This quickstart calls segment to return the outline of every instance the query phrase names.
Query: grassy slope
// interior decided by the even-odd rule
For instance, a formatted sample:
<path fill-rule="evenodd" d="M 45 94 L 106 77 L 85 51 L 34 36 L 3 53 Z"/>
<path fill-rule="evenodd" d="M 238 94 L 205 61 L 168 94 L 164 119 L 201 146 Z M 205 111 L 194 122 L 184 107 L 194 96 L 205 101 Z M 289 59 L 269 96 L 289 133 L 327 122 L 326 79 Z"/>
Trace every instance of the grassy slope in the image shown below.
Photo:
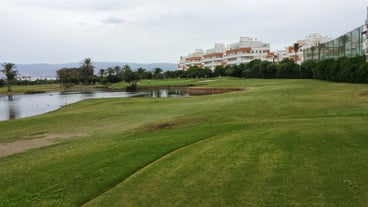
<path fill-rule="evenodd" d="M 27 85 L 23 86 L 13 85 L 12 88 L 11 94 L 23 94 L 27 92 L 52 92 L 70 90 L 87 90 L 94 89 L 102 86 L 100 85 L 87 85 L 89 86 L 81 85 L 70 85 L 50 84 L 46 84 L 42 85 Z M 7 91 L 7 87 L 6 86 L 4 87 L 0 87 L 0 96 L 4 96 L 9 94 Z"/>
<path fill-rule="evenodd" d="M 180 86 L 199 85 L 203 85 L 204 83 L 200 81 L 209 80 L 207 79 L 176 79 L 158 80 L 154 79 L 152 80 L 141 80 L 138 84 L 138 86 L 145 87 L 167 86 Z M 129 85 L 130 84 L 128 84 L 124 82 L 119 82 L 121 83 L 116 83 L 112 84 L 112 87 L 120 88 L 124 88 Z M 213 80 L 216 78 L 212 78 Z"/>
<path fill-rule="evenodd" d="M 29 91 L 47 91 L 45 92 L 52 91 L 56 91 L 63 90 L 63 87 L 60 86 L 60 84 L 47 84 L 43 85 L 35 85 L 23 86 L 13 85 L 12 88 L 12 93 L 14 94 L 18 94 L 23 93 Z M 3 87 L 0 87 L 0 95 L 6 95 L 7 93 L 7 86 Z"/>
<path fill-rule="evenodd" d="M 81 102 L 42 116 L 12 121 L 0 122 L 0 142 L 12 140 L 33 138 L 49 134 L 72 135 L 83 131 L 89 135 L 63 141 L 59 144 L 0 159 L 0 186 L 7 186 L 0 189 L 0 206 L 78 206 L 96 197 L 86 206 L 216 206 L 220 205 L 237 206 L 366 206 L 368 202 L 368 178 L 366 174 L 368 166 L 364 158 L 368 156 L 368 97 L 359 95 L 368 91 L 368 85 L 339 84 L 310 80 L 253 80 L 236 79 L 207 83 L 212 87 L 248 87 L 249 91 L 210 96 L 169 99 L 126 99 L 90 100 Z"/>

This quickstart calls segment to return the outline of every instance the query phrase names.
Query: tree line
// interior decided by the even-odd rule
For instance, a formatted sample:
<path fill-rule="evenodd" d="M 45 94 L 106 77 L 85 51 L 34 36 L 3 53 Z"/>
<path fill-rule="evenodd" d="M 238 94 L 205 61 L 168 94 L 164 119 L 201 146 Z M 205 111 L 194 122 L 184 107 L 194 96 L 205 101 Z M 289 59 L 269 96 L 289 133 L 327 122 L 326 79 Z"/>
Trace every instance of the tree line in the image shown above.
<path fill-rule="evenodd" d="M 238 65 L 218 66 L 217 65 L 213 71 L 207 68 L 204 69 L 197 66 L 188 67 L 190 68 L 185 71 L 168 71 L 163 74 L 170 78 L 178 77 L 185 78 L 205 78 L 210 77 L 229 76 L 233 77 L 254 78 L 262 78 L 266 79 L 275 78 L 313 78 L 313 73 L 310 68 L 302 67 L 294 62 L 293 60 L 286 59 L 277 64 L 269 61 L 254 60 L 246 64 L 243 63 Z"/>
<path fill-rule="evenodd" d="M 342 57 L 338 59 L 328 59 L 316 62 L 314 61 L 307 61 L 303 63 L 304 67 L 309 68 L 313 73 L 313 77 L 316 79 L 332 81 L 338 82 L 361 83 L 368 83 L 368 64 L 364 56 L 358 56 L 350 58 L 346 57 Z"/>
<path fill-rule="evenodd" d="M 207 68 L 203 68 L 196 66 L 191 66 L 188 70 L 182 71 L 183 70 L 168 71 L 164 72 L 159 68 L 154 69 L 154 71 L 148 71 L 142 68 L 132 71 L 128 64 L 122 67 L 118 66 L 112 67 L 105 69 L 101 69 L 96 76 L 93 72 L 93 66 L 91 71 L 87 72 L 83 72 L 88 64 L 84 63 L 80 68 L 64 69 L 58 70 L 58 77 L 61 83 L 80 83 L 83 79 L 85 83 L 93 83 L 98 82 L 104 84 L 119 82 L 124 81 L 133 85 L 141 79 L 185 78 L 204 78 L 224 76 L 251 78 L 262 78 L 266 79 L 281 78 L 289 78 L 296 79 L 301 78 L 326 80 L 339 82 L 362 83 L 368 83 L 368 64 L 364 56 L 358 56 L 354 57 L 342 57 L 338 59 L 314 60 L 309 60 L 304 62 L 300 65 L 295 63 L 292 59 L 285 59 L 278 63 L 269 62 L 269 61 L 254 60 L 245 64 L 222 66 L 216 66 L 214 70 Z M 295 49 L 297 52 L 298 44 Z"/>
<path fill-rule="evenodd" d="M 57 77 L 58 81 L 62 84 L 77 84 L 84 83 L 85 85 L 99 83 L 106 85 L 111 83 L 115 83 L 124 81 L 129 84 L 129 88 L 135 88 L 137 84 L 140 79 L 144 79 L 163 78 L 162 74 L 163 70 L 160 68 L 155 68 L 153 72 L 147 71 L 146 69 L 140 68 L 134 71 L 131 69 L 129 65 L 125 65 L 122 67 L 118 65 L 104 69 L 100 69 L 97 73 L 95 73 L 93 64 L 90 58 L 86 58 L 82 64 L 79 68 L 64 68 L 57 70 Z"/>
<path fill-rule="evenodd" d="M 110 83 L 114 83 L 124 81 L 128 83 L 130 88 L 135 88 L 137 84 L 140 79 L 157 79 L 164 78 L 163 70 L 160 68 L 155 68 L 152 72 L 142 68 L 138 68 L 137 70 L 133 71 L 129 65 L 122 66 L 116 66 L 105 69 L 100 69 L 96 75 L 95 72 L 95 68 L 91 59 L 89 58 L 85 58 L 82 63 L 80 67 L 72 68 L 63 68 L 56 71 L 57 80 L 37 80 L 33 81 L 25 80 L 17 80 L 18 72 L 14 63 L 6 63 L 2 64 L 2 68 L 0 71 L 5 75 L 5 79 L 0 79 L 0 87 L 7 86 L 8 92 L 12 92 L 12 87 L 14 84 L 19 85 L 35 85 L 46 84 L 59 83 L 63 85 L 70 84 L 84 84 L 86 85 L 99 83 L 105 85 Z"/>
<path fill-rule="evenodd" d="M 165 75 L 169 77 L 198 78 L 221 76 L 226 76 L 250 78 L 262 78 L 266 79 L 277 78 L 289 78 L 296 79 L 300 78 L 325 80 L 338 82 L 361 83 L 368 83 L 368 64 L 364 56 L 358 56 L 354 57 L 342 57 L 338 59 L 329 59 L 318 61 L 309 60 L 304 62 L 300 65 L 289 59 L 285 59 L 278 64 L 267 61 L 254 60 L 246 64 L 235 65 L 231 66 L 217 66 L 213 71 L 209 69 L 203 69 L 197 66 L 190 67 L 187 71 L 166 72 Z"/>
<path fill-rule="evenodd" d="M 94 67 L 90 58 L 85 58 L 82 64 L 79 68 L 63 68 L 56 71 L 57 77 L 60 83 L 63 84 L 78 84 L 83 83 L 86 85 L 93 83 L 95 83 L 94 72 Z"/>

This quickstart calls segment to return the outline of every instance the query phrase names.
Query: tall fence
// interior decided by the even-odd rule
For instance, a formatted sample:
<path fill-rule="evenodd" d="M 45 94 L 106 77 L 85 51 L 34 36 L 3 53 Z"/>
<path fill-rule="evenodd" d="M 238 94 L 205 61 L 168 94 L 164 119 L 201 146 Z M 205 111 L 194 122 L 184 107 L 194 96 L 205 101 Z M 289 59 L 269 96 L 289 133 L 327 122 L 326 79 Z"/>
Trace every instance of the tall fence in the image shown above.
<path fill-rule="evenodd" d="M 363 46 L 365 42 L 364 25 L 363 25 L 331 41 L 321 44 L 316 43 L 316 45 L 306 49 L 303 52 L 303 56 L 304 60 L 322 60 L 331 58 L 336 59 L 340 57 L 354 57 L 359 55 L 365 55 L 365 51 Z"/>

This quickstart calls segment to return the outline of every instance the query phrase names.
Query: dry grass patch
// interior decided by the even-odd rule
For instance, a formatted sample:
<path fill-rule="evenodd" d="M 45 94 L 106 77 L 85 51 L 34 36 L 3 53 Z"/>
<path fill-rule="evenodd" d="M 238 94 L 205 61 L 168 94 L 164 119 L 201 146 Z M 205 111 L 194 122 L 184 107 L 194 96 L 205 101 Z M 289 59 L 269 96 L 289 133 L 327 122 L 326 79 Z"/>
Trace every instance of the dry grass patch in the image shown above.
<path fill-rule="evenodd" d="M 359 93 L 358 96 L 368 96 L 368 91 L 363 91 Z"/>
<path fill-rule="evenodd" d="M 0 143 L 0 158 L 27 151 L 27 150 L 39 148 L 51 145 L 59 143 L 58 142 L 58 140 L 71 138 L 75 137 L 79 137 L 88 136 L 88 133 L 73 133 L 57 134 L 53 134 L 41 132 L 36 134 L 28 135 L 27 134 L 24 138 L 27 140 L 23 140 L 5 143 Z"/>
<path fill-rule="evenodd" d="M 163 130 L 168 130 L 182 126 L 195 123 L 199 123 L 200 122 L 199 120 L 191 119 L 186 119 L 182 120 L 177 120 L 160 123 L 148 125 L 143 127 L 143 131 L 146 133 L 150 133 Z M 139 128 L 138 131 L 142 131 L 142 128 Z"/>

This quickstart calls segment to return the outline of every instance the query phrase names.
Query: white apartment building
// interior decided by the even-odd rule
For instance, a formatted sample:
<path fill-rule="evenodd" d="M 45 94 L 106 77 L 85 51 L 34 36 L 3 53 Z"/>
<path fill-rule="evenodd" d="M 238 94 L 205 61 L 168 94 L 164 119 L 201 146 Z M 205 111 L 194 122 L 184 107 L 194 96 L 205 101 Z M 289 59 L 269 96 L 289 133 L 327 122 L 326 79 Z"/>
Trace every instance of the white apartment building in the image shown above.
<path fill-rule="evenodd" d="M 274 54 L 270 52 L 270 44 L 268 43 L 264 43 L 255 39 L 248 37 L 241 37 L 239 42 L 237 43 L 232 44 L 229 46 L 229 50 L 226 51 L 226 55 L 224 58 L 225 62 L 226 60 L 226 65 L 238 65 L 242 63 L 247 63 L 255 59 L 272 61 Z"/>
<path fill-rule="evenodd" d="M 224 59 L 225 53 L 227 49 L 227 47 L 222 43 L 215 43 L 215 47 L 211 49 L 206 50 L 206 54 L 203 55 L 203 59 L 204 67 L 209 68 L 212 70 L 214 70 L 216 66 L 220 66 L 220 65 L 224 66 L 226 65 L 226 61 Z"/>
<path fill-rule="evenodd" d="M 274 53 L 274 60 L 272 60 L 276 63 L 278 63 L 283 60 L 289 58 L 286 52 L 286 50 L 276 50 Z"/>
<path fill-rule="evenodd" d="M 203 61 L 203 55 L 205 54 L 203 50 L 201 49 L 196 49 L 194 53 L 192 53 L 187 56 L 182 56 L 180 57 L 180 61 L 178 65 L 178 70 L 185 70 L 192 66 L 195 66 L 204 67 Z"/>
<path fill-rule="evenodd" d="M 227 47 L 221 43 L 215 43 L 215 47 L 211 49 L 208 49 L 204 54 L 203 50 L 198 49 L 193 53 L 186 56 L 180 56 L 180 62 L 178 66 L 178 70 L 185 70 L 192 66 L 206 67 L 214 70 L 216 66 L 223 65 L 221 66 L 232 65 L 238 65 L 242 63 L 247 63 L 251 61 L 256 59 L 270 61 L 274 61 L 274 53 L 270 53 L 270 44 L 248 37 L 240 37 L 240 41 L 236 43 L 231 44 Z"/>

